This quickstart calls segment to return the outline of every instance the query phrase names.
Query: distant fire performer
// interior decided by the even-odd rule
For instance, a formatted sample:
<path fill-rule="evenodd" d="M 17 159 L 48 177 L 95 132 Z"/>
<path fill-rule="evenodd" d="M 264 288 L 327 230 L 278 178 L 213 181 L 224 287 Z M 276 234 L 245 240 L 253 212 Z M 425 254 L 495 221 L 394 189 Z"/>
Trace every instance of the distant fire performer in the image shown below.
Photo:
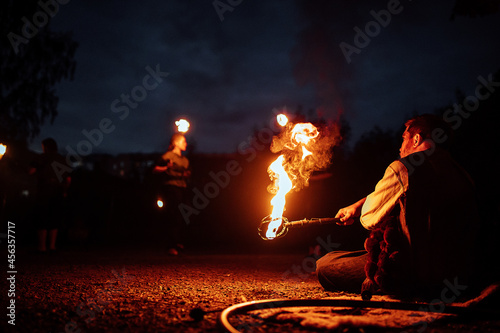
<path fill-rule="evenodd" d="M 58 230 L 63 225 L 65 203 L 69 187 L 71 182 L 71 178 L 68 172 L 71 168 L 66 164 L 66 159 L 58 153 L 58 146 L 56 141 L 52 138 L 47 138 L 42 141 L 43 153 L 40 155 L 31 163 L 29 173 L 36 176 L 37 180 L 37 191 L 35 208 L 33 214 L 34 223 L 37 228 L 37 232 L 38 244 L 37 248 L 38 252 L 43 253 L 56 250 L 56 245 Z M 58 172 L 65 171 L 61 174 Z"/>
<path fill-rule="evenodd" d="M 372 232 L 365 242 L 365 250 L 350 252 L 334 251 L 317 260 L 317 273 L 319 281 L 326 290 L 364 291 L 365 296 L 377 292 L 406 296 L 442 296 L 444 288 L 451 286 L 460 291 L 468 287 L 473 269 L 473 249 L 478 220 L 474 186 L 468 175 L 441 146 L 451 136 L 451 130 L 440 118 L 430 115 L 421 115 L 407 121 L 400 150 L 400 159 L 391 163 L 371 194 L 355 203 L 338 211 L 341 225 L 350 225 L 358 215 L 362 225 Z"/>
<path fill-rule="evenodd" d="M 166 221 L 161 221 L 161 223 L 166 223 L 166 231 L 165 238 L 168 248 L 168 254 L 173 255 L 178 255 L 178 250 L 185 248 L 183 246 L 181 236 L 183 224 L 181 215 L 178 207 L 183 201 L 187 185 L 187 180 L 191 174 L 189 167 L 189 160 L 181 153 L 187 149 L 187 144 L 185 136 L 180 133 L 175 133 L 171 138 L 169 148 L 167 152 L 161 156 L 154 168 L 154 172 L 163 175 L 160 177 L 162 184 L 160 185 L 162 198 L 165 201 L 161 208 Z"/>

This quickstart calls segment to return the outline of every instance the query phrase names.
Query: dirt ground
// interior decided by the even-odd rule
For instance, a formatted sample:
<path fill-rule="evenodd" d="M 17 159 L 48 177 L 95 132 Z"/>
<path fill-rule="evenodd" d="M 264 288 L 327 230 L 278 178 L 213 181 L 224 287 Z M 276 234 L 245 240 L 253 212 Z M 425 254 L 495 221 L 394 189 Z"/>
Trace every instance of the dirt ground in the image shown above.
<path fill-rule="evenodd" d="M 204 254 L 188 251 L 176 257 L 166 255 L 164 251 L 149 249 L 134 250 L 118 248 L 94 249 L 89 250 L 77 249 L 61 251 L 54 254 L 42 255 L 28 249 L 18 251 L 16 258 L 17 270 L 15 285 L 15 326 L 8 324 L 9 317 L 4 315 L 0 327 L 6 332 L 218 332 L 217 319 L 219 311 L 206 314 L 202 320 L 196 321 L 188 315 L 193 308 L 200 308 L 206 311 L 224 309 L 231 305 L 248 301 L 268 299 L 320 298 L 337 297 L 361 299 L 358 295 L 324 292 L 312 272 L 312 259 L 300 254 L 277 255 L 241 254 Z M 500 332 L 500 319 L 468 319 L 449 317 L 431 321 L 424 329 L 428 332 L 466 332 L 481 331 Z M 277 320 L 275 316 L 268 316 L 266 321 L 253 316 L 236 316 L 233 325 L 247 332 L 310 332 L 314 330 L 291 320 Z M 342 332 L 422 332 L 422 326 L 414 326 L 400 328 L 358 327 L 346 323 L 331 331 Z M 2 278 L 1 291 L 3 300 L 9 287 Z M 362 315 L 359 309 L 348 309 L 349 313 Z M 2 301 L 2 307 L 6 310 L 6 301 Z M 394 315 L 386 310 L 385 315 Z"/>

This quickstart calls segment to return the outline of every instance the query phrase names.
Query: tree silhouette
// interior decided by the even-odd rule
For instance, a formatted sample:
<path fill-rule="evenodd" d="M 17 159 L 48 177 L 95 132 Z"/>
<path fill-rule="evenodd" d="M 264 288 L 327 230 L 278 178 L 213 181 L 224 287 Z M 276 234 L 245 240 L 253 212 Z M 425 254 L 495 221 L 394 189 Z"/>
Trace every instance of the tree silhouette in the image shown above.
<path fill-rule="evenodd" d="M 42 9 L 41 3 L 34 0 L 26 0 L 22 1 L 9 0 L 2 2 L 2 10 L 0 16 L 0 50 L 1 54 L 0 61 L 0 141 L 13 141 L 25 143 L 39 134 L 41 125 L 47 120 L 52 123 L 57 115 L 58 98 L 54 86 L 63 79 L 72 79 L 76 64 L 74 57 L 77 45 L 69 33 L 60 33 L 51 31 L 49 27 L 50 19 L 59 12 L 59 6 L 56 1 L 51 7 L 45 3 Z"/>

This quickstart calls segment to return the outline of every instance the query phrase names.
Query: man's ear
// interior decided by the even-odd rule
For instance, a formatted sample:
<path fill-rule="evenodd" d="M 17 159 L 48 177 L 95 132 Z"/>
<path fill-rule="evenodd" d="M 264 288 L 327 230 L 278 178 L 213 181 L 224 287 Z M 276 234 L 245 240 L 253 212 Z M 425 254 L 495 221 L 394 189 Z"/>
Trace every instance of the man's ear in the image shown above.
<path fill-rule="evenodd" d="M 423 140 L 422 136 L 418 133 L 414 135 L 413 140 L 413 147 L 418 147 L 423 141 Z"/>

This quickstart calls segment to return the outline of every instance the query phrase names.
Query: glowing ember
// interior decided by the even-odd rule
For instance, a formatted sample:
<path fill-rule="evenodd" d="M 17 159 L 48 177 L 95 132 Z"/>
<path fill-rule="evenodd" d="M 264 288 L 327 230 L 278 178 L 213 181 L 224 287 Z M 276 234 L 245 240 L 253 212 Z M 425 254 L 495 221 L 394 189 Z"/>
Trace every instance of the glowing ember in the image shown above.
<path fill-rule="evenodd" d="M 277 117 L 277 121 L 279 125 L 283 127 L 288 123 L 288 119 L 286 115 L 284 114 L 278 114 Z"/>
<path fill-rule="evenodd" d="M 2 144 L 0 144 L 0 159 L 6 152 L 6 147 L 7 149 L 6 145 Z"/>
<path fill-rule="evenodd" d="M 272 239 L 276 237 L 277 230 L 278 230 L 282 223 L 282 217 L 285 207 L 285 197 L 288 192 L 292 189 L 292 182 L 289 177 L 283 166 L 284 156 L 280 155 L 269 167 L 268 171 L 272 180 L 274 179 L 274 184 L 277 189 L 275 196 L 271 199 L 271 204 L 273 208 L 271 215 L 271 221 L 268 227 L 266 235 L 267 239 Z"/>
<path fill-rule="evenodd" d="M 159 208 L 163 208 L 164 204 L 162 200 L 160 199 L 157 200 L 157 205 Z"/>
<path fill-rule="evenodd" d="M 189 130 L 190 124 L 187 120 L 183 119 L 178 119 L 180 120 L 175 121 L 175 125 L 177 126 L 178 132 L 185 133 Z"/>

